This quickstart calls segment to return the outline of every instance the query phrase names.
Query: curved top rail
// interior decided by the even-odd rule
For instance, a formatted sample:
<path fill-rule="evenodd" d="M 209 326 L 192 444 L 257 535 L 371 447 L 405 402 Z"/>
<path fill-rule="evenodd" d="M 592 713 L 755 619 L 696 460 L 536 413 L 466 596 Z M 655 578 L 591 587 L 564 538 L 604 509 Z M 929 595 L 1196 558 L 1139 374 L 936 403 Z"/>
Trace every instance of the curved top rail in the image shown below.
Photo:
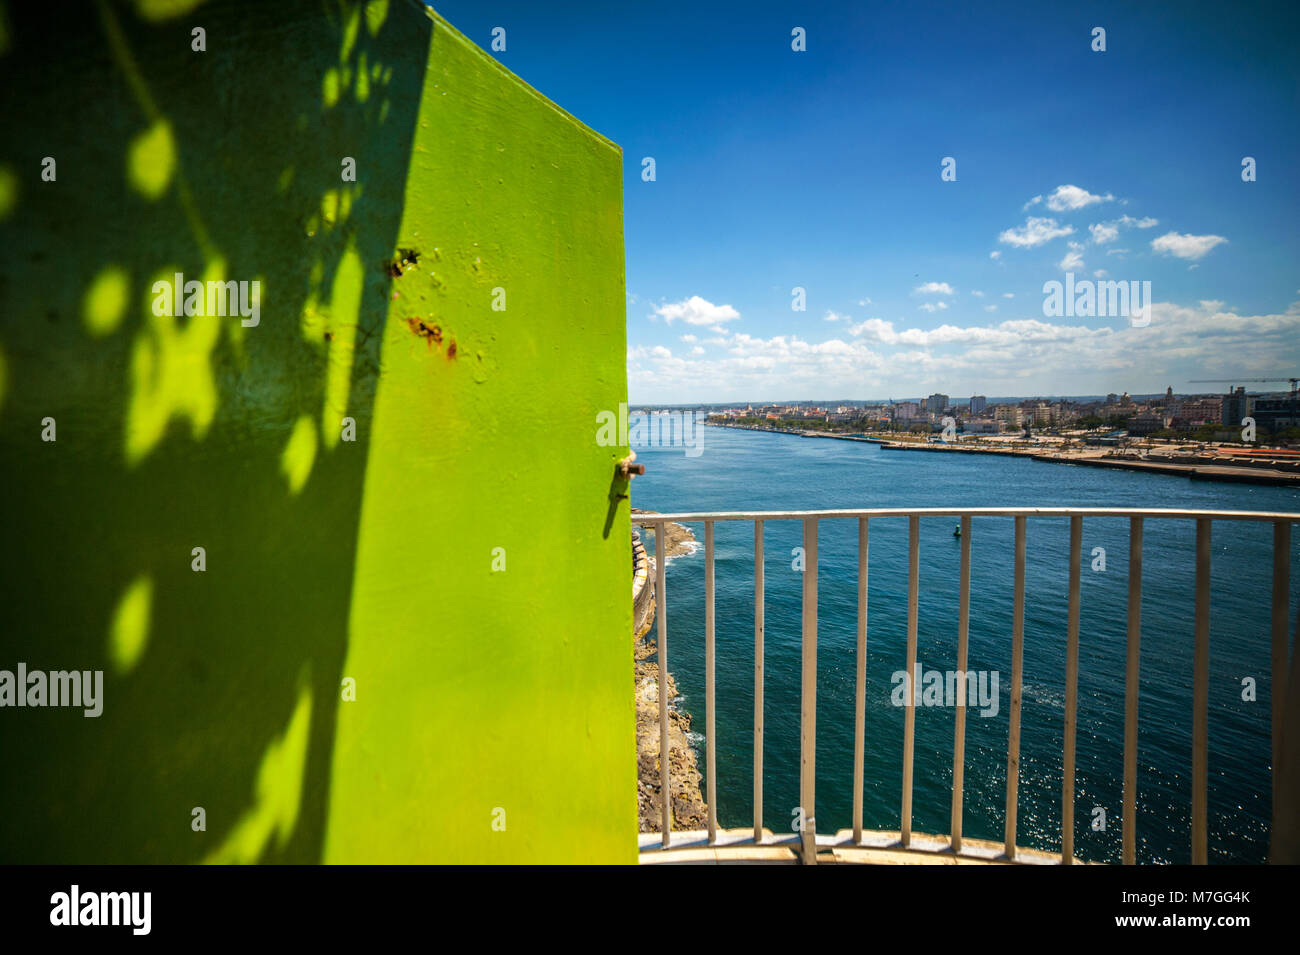
<path fill-rule="evenodd" d="M 917 517 L 1004 516 L 1020 517 L 1124 517 L 1233 520 L 1273 522 L 1300 522 L 1300 512 L 1240 511 L 1201 509 L 1163 509 L 1088 507 L 954 507 L 950 508 L 893 508 L 786 511 L 747 511 L 662 513 L 647 517 L 633 515 L 633 524 L 648 527 L 665 522 L 686 523 L 710 520 L 799 520 L 812 518 Z"/>

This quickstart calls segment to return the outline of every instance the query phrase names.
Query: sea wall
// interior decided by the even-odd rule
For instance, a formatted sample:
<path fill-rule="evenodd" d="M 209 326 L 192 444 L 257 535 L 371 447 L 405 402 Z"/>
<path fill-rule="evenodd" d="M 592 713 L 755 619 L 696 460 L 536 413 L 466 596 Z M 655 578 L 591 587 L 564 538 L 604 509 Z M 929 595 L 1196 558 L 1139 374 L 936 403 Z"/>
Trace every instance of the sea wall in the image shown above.
<path fill-rule="evenodd" d="M 635 862 L 634 714 L 625 634 L 631 629 L 629 515 L 613 466 L 629 449 L 596 446 L 596 413 L 627 401 L 620 150 L 547 101 L 417 2 L 154 2 L 89 4 L 64 14 L 10 1 L 0 12 L 0 81 L 6 89 L 0 163 L 0 518 L 0 668 L 104 671 L 102 715 L 52 707 L 0 708 L 0 862 Z M 173 277 L 258 283 L 258 318 L 158 314 L 154 284 Z"/>

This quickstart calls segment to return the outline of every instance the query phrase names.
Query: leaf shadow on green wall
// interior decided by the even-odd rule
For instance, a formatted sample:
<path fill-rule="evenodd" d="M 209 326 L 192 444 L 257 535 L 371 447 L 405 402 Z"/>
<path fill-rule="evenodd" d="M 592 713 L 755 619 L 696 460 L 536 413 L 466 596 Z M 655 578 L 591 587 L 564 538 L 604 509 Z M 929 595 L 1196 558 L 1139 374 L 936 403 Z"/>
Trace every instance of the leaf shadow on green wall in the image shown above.
<path fill-rule="evenodd" d="M 148 21 L 124 3 L 57 19 L 33 5 L 8 5 L 0 81 L 7 89 L 0 166 L 14 177 L 0 222 L 0 476 L 0 669 L 104 670 L 103 715 L 53 708 L 0 709 L 0 862 L 313 862 L 321 859 L 337 708 L 346 652 L 357 534 L 383 332 L 395 280 L 385 268 L 395 249 L 432 24 L 410 5 L 291 2 L 209 4 L 179 18 Z M 237 317 L 161 319 L 151 314 L 151 282 L 173 272 L 262 282 L 261 324 L 244 329 Z M 356 421 L 356 441 L 338 440 L 343 414 Z M 357 184 L 340 180 L 343 157 L 356 159 Z M 40 440 L 45 416 L 57 421 L 57 441 Z M 56 181 L 39 178 L 46 156 L 57 159 Z M 193 27 L 206 30 L 206 52 L 191 49 Z M 192 570 L 194 547 L 205 549 L 206 571 Z M 206 816 L 206 832 L 191 828 L 198 807 Z"/>

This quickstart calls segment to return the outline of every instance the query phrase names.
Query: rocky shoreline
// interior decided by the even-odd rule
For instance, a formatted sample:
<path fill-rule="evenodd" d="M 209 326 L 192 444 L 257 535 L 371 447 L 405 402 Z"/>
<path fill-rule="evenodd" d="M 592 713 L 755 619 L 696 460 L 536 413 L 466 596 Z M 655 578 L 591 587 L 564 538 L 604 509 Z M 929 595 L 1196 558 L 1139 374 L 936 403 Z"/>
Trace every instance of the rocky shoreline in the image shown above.
<path fill-rule="evenodd" d="M 698 546 L 698 542 L 689 528 L 679 523 L 669 522 L 665 528 L 668 559 L 684 554 L 693 553 Z M 644 527 L 641 532 L 647 550 L 657 555 L 657 548 L 655 544 L 655 531 L 653 527 Z M 639 516 L 652 516 L 658 512 L 634 508 L 630 508 L 634 524 Z"/>
<path fill-rule="evenodd" d="M 650 625 L 644 636 L 635 640 L 634 652 L 639 832 L 658 832 L 662 830 L 661 792 L 659 670 L 658 662 L 649 658 L 657 655 L 657 644 L 651 638 L 656 629 Z M 679 695 L 672 674 L 668 673 L 666 678 L 669 713 L 669 773 L 671 820 L 673 829 L 679 831 L 704 829 L 707 825 L 707 807 L 700 789 L 701 775 L 689 737 L 692 716 L 671 704 Z M 690 529 L 671 522 L 665 529 L 667 557 L 693 552 L 695 539 Z M 645 529 L 647 549 L 653 549 L 653 529 Z M 633 508 L 633 516 L 654 513 Z M 651 557 L 651 581 L 655 576 Z"/>
<path fill-rule="evenodd" d="M 635 677 L 639 832 L 662 832 L 661 802 L 660 735 L 658 688 L 658 663 L 645 659 L 658 651 L 655 645 L 643 640 L 636 645 Z M 687 735 L 691 724 L 691 715 L 673 707 L 671 702 L 679 695 L 670 672 L 667 676 L 669 707 L 669 761 L 672 826 L 674 830 L 700 830 L 707 826 L 707 807 L 700 789 L 701 776 Z"/>

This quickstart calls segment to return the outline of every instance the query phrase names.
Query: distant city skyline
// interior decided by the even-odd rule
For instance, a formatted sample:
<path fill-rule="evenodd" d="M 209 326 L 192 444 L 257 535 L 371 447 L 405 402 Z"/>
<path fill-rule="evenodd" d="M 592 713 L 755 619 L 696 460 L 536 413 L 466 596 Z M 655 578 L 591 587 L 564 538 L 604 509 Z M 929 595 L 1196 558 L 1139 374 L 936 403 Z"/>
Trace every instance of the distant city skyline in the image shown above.
<path fill-rule="evenodd" d="M 699 406 L 694 413 L 707 415 L 710 422 L 746 427 L 760 427 L 764 422 L 780 430 L 801 428 L 801 422 L 842 431 L 902 430 L 928 432 L 951 429 L 972 434 L 992 434 L 1031 428 L 1100 430 L 1104 428 L 1121 429 L 1131 436 L 1165 435 L 1204 440 L 1225 440 L 1241 428 L 1242 441 L 1253 442 L 1260 430 L 1269 435 L 1300 437 L 1300 396 L 1297 392 L 1249 393 L 1241 386 L 1222 394 L 1178 394 L 1170 386 L 1162 393 L 1133 395 L 1129 393 L 1067 397 L 989 398 L 979 394 L 963 400 L 939 392 L 915 399 L 863 402 L 849 400 L 820 403 L 736 403 Z M 671 418 L 676 412 L 663 412 Z"/>

